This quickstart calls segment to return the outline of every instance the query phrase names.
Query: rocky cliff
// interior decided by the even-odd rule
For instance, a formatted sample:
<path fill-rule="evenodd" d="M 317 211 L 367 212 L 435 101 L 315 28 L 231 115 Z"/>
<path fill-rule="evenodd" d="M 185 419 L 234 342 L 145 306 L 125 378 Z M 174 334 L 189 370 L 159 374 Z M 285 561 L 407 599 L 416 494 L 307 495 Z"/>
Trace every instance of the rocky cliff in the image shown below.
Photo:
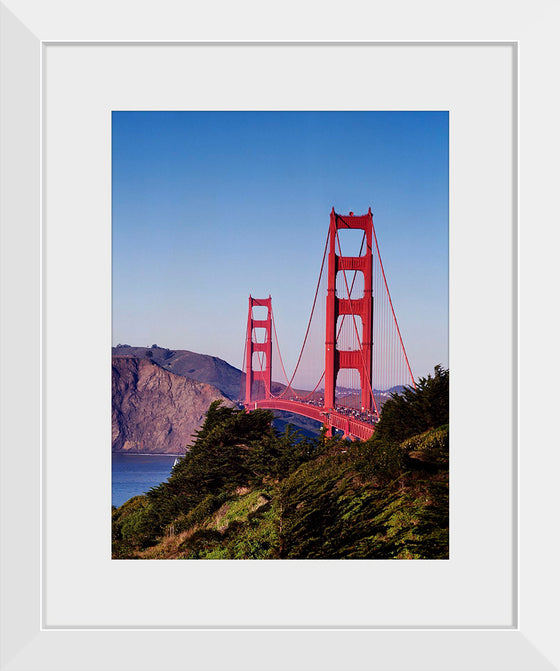
<path fill-rule="evenodd" d="M 172 350 L 154 345 L 150 347 L 134 347 L 127 345 L 120 345 L 112 349 L 114 356 L 145 358 L 152 360 L 163 368 L 171 372 L 197 381 L 201 381 L 216 387 L 230 399 L 235 401 L 239 398 L 244 374 L 220 358 L 208 355 L 196 353 L 186 350 Z"/>
<path fill-rule="evenodd" d="M 234 405 L 218 389 L 208 384 L 195 381 L 168 371 L 146 358 L 113 356 L 112 387 L 112 452 L 184 454 L 186 446 L 192 442 L 193 433 L 200 428 L 209 405 L 213 400 L 222 399 L 227 406 Z"/>

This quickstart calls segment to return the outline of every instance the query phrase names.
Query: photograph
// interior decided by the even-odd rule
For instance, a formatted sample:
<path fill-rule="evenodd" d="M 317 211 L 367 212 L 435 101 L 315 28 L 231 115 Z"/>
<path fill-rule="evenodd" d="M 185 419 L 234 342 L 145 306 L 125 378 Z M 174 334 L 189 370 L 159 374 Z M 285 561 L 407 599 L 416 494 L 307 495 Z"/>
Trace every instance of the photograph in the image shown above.
<path fill-rule="evenodd" d="M 449 559 L 449 113 L 445 111 L 120 111 L 111 112 L 112 234 L 112 559 Z"/>
<path fill-rule="evenodd" d="M 553 331 L 558 227 L 551 226 L 559 139 L 554 79 L 560 6 L 551 0 L 516 8 L 502 0 L 444 12 L 440 3 L 398 5 L 362 2 L 332 13 L 315 3 L 269 8 L 223 2 L 141 6 L 137 3 L 1 0 L 0 14 L 2 313 L 2 605 L 1 671 L 161 669 L 327 670 L 560 671 L 557 625 L 557 538 L 552 534 L 560 454 L 550 449 L 556 396 L 545 385 L 560 367 L 542 340 Z"/>

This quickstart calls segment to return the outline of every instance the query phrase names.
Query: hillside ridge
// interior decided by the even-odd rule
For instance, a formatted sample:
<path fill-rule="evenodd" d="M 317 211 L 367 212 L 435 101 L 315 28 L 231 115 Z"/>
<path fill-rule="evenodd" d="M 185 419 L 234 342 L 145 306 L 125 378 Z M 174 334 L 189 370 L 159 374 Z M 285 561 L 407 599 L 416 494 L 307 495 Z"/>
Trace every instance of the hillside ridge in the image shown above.
<path fill-rule="evenodd" d="M 206 383 L 218 388 L 227 398 L 233 401 L 237 400 L 239 396 L 243 374 L 240 370 L 232 366 L 224 360 L 212 355 L 202 354 L 186 350 L 175 350 L 155 345 L 151 347 L 140 347 L 125 345 L 118 345 L 112 348 L 112 356 L 145 358 L 151 360 L 165 370 L 192 380 Z"/>
<path fill-rule="evenodd" d="M 166 370 L 146 357 L 112 356 L 112 451 L 119 453 L 153 453 L 184 454 L 187 446 L 204 421 L 205 415 L 212 401 L 221 400 L 228 407 L 235 405 L 214 386 L 178 375 Z"/>

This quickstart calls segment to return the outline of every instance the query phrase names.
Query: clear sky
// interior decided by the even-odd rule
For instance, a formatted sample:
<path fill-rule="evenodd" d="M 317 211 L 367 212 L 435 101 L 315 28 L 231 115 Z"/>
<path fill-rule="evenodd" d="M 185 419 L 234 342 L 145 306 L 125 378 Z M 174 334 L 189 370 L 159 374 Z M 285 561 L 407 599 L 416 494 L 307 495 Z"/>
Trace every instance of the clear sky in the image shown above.
<path fill-rule="evenodd" d="M 242 364 L 249 294 L 259 298 L 271 295 L 282 353 L 289 373 L 296 360 L 308 320 L 318 276 L 332 207 L 340 213 L 364 214 L 371 207 L 386 274 L 401 331 L 415 377 L 432 372 L 434 364 L 448 364 L 448 112 L 112 112 L 113 245 L 113 343 L 183 349 L 217 356 L 240 368 Z"/>

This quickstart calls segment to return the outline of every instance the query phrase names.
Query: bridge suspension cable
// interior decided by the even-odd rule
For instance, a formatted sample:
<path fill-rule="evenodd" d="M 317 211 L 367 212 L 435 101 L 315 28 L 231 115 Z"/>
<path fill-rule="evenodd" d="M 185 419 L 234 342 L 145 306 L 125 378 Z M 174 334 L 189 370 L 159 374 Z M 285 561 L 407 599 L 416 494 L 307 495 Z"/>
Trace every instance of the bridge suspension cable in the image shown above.
<path fill-rule="evenodd" d="M 285 370 L 285 369 L 279 346 L 277 345 L 278 352 L 283 372 L 287 382 L 287 386 L 286 387 L 279 396 L 280 397 L 284 396 L 290 389 L 299 398 L 297 392 L 293 389 L 292 384 L 298 370 L 307 341 L 318 297 L 321 280 L 323 273 L 328 246 L 328 235 L 327 235 L 318 279 L 316 287 L 311 311 L 302 345 L 299 354 L 293 373 L 289 380 Z M 272 316 L 276 343 L 278 343 L 274 318 Z M 312 393 L 316 390 L 321 381 L 320 379 Z"/>
<path fill-rule="evenodd" d="M 313 397 L 319 386 L 324 379 L 325 373 L 324 368 L 318 381 L 313 389 L 305 395 L 301 396 L 292 384 L 299 368 L 308 338 L 312 321 L 314 314 L 324 269 L 327 254 L 329 237 L 327 233 L 319 276 L 316 287 L 311 311 L 301 349 L 291 378 L 288 378 L 281 353 L 274 318 L 274 313 L 272 310 L 272 316 L 275 339 L 277 350 L 283 373 L 287 383 L 286 388 L 275 398 L 281 398 L 291 391 L 298 400 L 306 401 Z M 353 291 L 357 276 L 357 271 L 354 272 L 349 292 Z M 344 324 L 344 316 L 337 331 L 337 340 L 340 335 Z M 365 232 L 362 237 L 359 254 L 361 255 L 366 237 L 365 239 Z"/>
<path fill-rule="evenodd" d="M 416 385 L 402 338 L 389 289 L 380 252 L 376 233 L 375 226 L 372 227 L 374 240 L 385 289 L 391 310 L 394 322 L 396 328 L 400 343 L 405 359 L 412 384 L 416 390 Z"/>

